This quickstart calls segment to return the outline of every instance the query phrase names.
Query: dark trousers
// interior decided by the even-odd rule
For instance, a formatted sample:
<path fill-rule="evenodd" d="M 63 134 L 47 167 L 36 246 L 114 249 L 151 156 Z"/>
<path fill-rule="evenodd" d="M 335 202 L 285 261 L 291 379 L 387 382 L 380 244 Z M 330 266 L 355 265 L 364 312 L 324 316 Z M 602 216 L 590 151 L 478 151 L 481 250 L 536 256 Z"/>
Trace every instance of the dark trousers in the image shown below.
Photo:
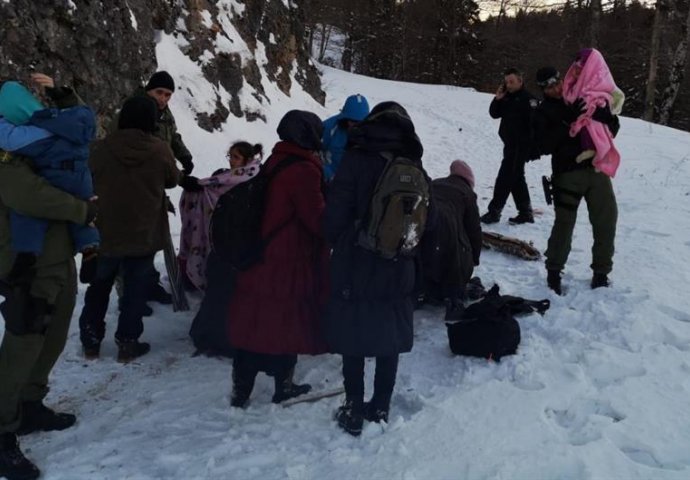
<path fill-rule="evenodd" d="M 99 256 L 96 277 L 86 291 L 84 306 L 79 320 L 81 341 L 85 345 L 102 341 L 105 333 L 105 315 L 107 311 L 111 291 L 117 274 L 122 273 L 123 291 L 117 330 L 115 334 L 116 339 L 123 341 L 136 341 L 143 332 L 142 316 L 148 292 L 147 287 L 150 281 L 150 269 L 154 254 L 138 257 L 117 257 Z"/>
<path fill-rule="evenodd" d="M 238 349 L 234 351 L 233 362 L 233 375 L 234 389 L 239 390 L 252 390 L 257 373 L 264 372 L 268 375 L 274 377 L 276 385 L 282 384 L 287 379 L 292 377 L 297 360 L 297 355 L 281 355 L 265 354 Z"/>
<path fill-rule="evenodd" d="M 503 209 L 507 201 L 508 197 L 512 194 L 517 210 L 521 213 L 532 213 L 530 196 L 525 177 L 525 160 L 521 159 L 515 154 L 504 150 L 504 156 L 495 183 L 493 197 L 488 207 L 489 211 L 500 213 Z"/>
<path fill-rule="evenodd" d="M 376 361 L 374 385 L 374 392 L 371 401 L 377 409 L 388 411 L 396 379 L 399 356 L 395 355 L 392 356 L 376 357 Z M 365 357 L 344 356 L 343 357 L 343 368 L 344 386 L 347 399 L 360 404 L 363 402 L 364 394 L 364 375 Z"/>

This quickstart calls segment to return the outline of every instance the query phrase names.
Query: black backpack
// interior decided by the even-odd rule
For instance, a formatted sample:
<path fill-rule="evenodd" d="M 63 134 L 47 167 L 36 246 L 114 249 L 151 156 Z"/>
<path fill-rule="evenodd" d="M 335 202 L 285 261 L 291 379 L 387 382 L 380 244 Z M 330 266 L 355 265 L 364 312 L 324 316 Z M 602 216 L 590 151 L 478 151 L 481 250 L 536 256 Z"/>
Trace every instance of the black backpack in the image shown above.
<path fill-rule="evenodd" d="M 269 174 L 264 164 L 257 175 L 231 189 L 220 197 L 213 212 L 210 225 L 210 235 L 212 248 L 219 258 L 237 270 L 244 271 L 262 260 L 264 250 L 276 234 L 286 225 L 281 225 L 268 234 L 265 238 L 261 238 L 261 227 L 264 215 L 266 198 L 271 180 L 281 171 L 297 162 L 304 161 L 300 156 L 290 156 L 280 161 Z"/>
<path fill-rule="evenodd" d="M 502 301 L 498 291 L 498 287 L 494 286 L 481 301 L 472 304 L 465 309 L 460 320 L 452 322 L 446 322 L 450 349 L 454 354 L 480 357 L 499 361 L 502 356 L 515 354 L 521 339 L 519 324 L 512 315 L 510 305 Z"/>

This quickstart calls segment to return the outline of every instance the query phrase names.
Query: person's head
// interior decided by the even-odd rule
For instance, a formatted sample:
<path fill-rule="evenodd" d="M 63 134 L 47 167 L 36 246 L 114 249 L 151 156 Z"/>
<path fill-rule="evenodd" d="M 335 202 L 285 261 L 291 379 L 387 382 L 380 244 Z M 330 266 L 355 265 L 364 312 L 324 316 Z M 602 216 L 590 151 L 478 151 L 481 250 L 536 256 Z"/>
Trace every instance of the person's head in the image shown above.
<path fill-rule="evenodd" d="M 257 144 L 253 145 L 245 141 L 238 141 L 231 145 L 226 156 L 230 164 L 230 168 L 236 168 L 243 167 L 258 157 L 261 158 L 263 155 L 263 148 L 261 144 Z"/>
<path fill-rule="evenodd" d="M 544 96 L 558 99 L 562 98 L 563 90 L 563 83 L 560 74 L 556 68 L 551 66 L 547 66 L 539 69 L 536 74 L 536 84 L 542 89 Z"/>
<path fill-rule="evenodd" d="M 519 91 L 523 86 L 523 75 L 518 69 L 514 68 L 509 68 L 504 71 L 504 82 L 507 92 L 512 93 Z"/>
<path fill-rule="evenodd" d="M 356 123 L 360 122 L 369 114 L 370 110 L 368 102 L 366 98 L 360 94 L 356 94 L 348 97 L 343 106 L 340 116 L 342 121 L 341 126 L 349 127 Z"/>
<path fill-rule="evenodd" d="M 365 119 L 354 128 L 351 134 L 357 137 L 361 131 L 366 131 L 370 132 L 365 137 L 370 134 L 385 143 L 391 141 L 401 148 L 400 153 L 414 159 L 421 159 L 423 152 L 423 147 L 416 133 L 414 124 L 410 116 L 404 107 L 393 101 L 385 101 L 376 105 Z"/>
<path fill-rule="evenodd" d="M 30 119 L 34 112 L 45 108 L 37 98 L 23 85 L 16 81 L 5 81 L 0 88 L 0 116 L 4 117 L 7 121 L 15 125 L 22 125 L 27 123 Z"/>
<path fill-rule="evenodd" d="M 322 122 L 317 115 L 311 112 L 299 110 L 291 110 L 284 115 L 277 128 L 277 132 L 281 140 L 294 144 L 306 150 L 313 151 L 319 151 L 322 147 L 321 140 L 323 129 Z"/>
<path fill-rule="evenodd" d="M 588 59 L 594 50 L 590 48 L 586 48 L 580 50 L 577 54 L 575 59 L 572 65 L 570 70 L 572 71 L 573 79 L 577 80 Z"/>
<path fill-rule="evenodd" d="M 450 166 L 450 175 L 458 176 L 466 180 L 470 187 L 474 189 L 475 184 L 475 180 L 473 172 L 471 168 L 467 163 L 459 159 L 452 162 Z"/>
<path fill-rule="evenodd" d="M 118 129 L 137 129 L 149 133 L 154 133 L 156 129 L 157 116 L 157 105 L 153 98 L 138 96 L 129 99 L 125 102 L 120 113 L 118 123 Z"/>
<path fill-rule="evenodd" d="M 175 86 L 173 78 L 165 71 L 160 71 L 153 74 L 145 87 L 146 93 L 156 101 L 159 110 L 164 110 L 168 105 L 168 103 L 175 90 Z"/>

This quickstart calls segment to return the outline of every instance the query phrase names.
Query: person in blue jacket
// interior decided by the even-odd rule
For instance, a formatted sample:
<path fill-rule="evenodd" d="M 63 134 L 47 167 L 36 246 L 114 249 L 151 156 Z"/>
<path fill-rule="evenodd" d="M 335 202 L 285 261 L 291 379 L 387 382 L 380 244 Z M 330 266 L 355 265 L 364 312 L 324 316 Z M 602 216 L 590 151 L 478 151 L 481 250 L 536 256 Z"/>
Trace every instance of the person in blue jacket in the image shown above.
<path fill-rule="evenodd" d="M 28 157 L 32 161 L 35 171 L 52 185 L 83 200 L 89 200 L 94 196 L 91 174 L 87 164 L 90 143 L 95 135 L 95 114 L 89 107 L 83 105 L 62 109 L 46 108 L 20 83 L 8 80 L 0 87 L 0 149 Z M 16 253 L 15 261 L 6 282 L 19 281 L 29 273 L 37 258 L 43 251 L 45 234 L 48 227 L 47 220 L 31 217 L 12 211 L 10 217 L 12 248 Z M 92 226 L 71 224 L 70 228 L 76 249 L 84 255 L 84 261 L 94 257 L 100 242 L 98 231 Z"/>
<path fill-rule="evenodd" d="M 330 182 L 334 177 L 346 147 L 348 139 L 348 132 L 351 127 L 357 123 L 361 122 L 369 113 L 369 106 L 366 98 L 359 94 L 348 96 L 340 113 L 327 119 L 323 123 L 323 133 L 322 138 L 324 169 L 324 176 L 326 181 Z"/>

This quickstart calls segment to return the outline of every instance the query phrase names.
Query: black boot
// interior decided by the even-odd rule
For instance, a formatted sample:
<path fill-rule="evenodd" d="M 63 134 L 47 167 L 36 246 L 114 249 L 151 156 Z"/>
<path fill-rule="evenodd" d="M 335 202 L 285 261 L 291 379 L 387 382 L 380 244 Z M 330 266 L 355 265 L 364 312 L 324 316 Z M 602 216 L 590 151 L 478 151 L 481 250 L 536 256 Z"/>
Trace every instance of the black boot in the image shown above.
<path fill-rule="evenodd" d="M 76 422 L 76 416 L 68 413 L 58 413 L 45 406 L 41 401 L 32 401 L 30 402 L 23 402 L 22 407 L 22 418 L 21 423 L 17 431 L 17 435 L 24 435 L 39 431 L 60 431 L 72 427 Z"/>
<path fill-rule="evenodd" d="M 80 333 L 80 338 L 82 345 L 85 358 L 91 360 L 99 358 L 100 354 L 101 337 L 94 332 L 93 328 L 87 325 Z"/>
<path fill-rule="evenodd" d="M 547 270 L 547 283 L 548 287 L 552 290 L 558 295 L 562 295 L 561 278 L 560 271 L 556 270 Z"/>
<path fill-rule="evenodd" d="M 363 410 L 364 419 L 370 422 L 378 423 L 383 422 L 387 423 L 389 414 L 389 406 L 381 406 L 374 397 L 369 402 L 365 402 Z"/>
<path fill-rule="evenodd" d="M 275 385 L 275 392 L 272 399 L 272 403 L 279 403 L 285 400 L 299 396 L 308 393 L 313 388 L 308 384 L 293 384 L 294 366 L 282 375 L 279 374 L 274 377 Z"/>
<path fill-rule="evenodd" d="M 233 407 L 241 408 L 245 409 L 253 389 L 257 372 L 254 370 L 243 371 L 237 363 L 234 362 L 232 376 L 233 384 L 230 404 Z"/>
<path fill-rule="evenodd" d="M 40 475 L 40 470 L 29 460 L 24 455 L 19 447 L 17 435 L 13 433 L 2 433 L 0 436 L 0 477 L 4 477 L 9 480 L 30 480 L 37 479 Z"/>
<path fill-rule="evenodd" d="M 341 429 L 353 436 L 359 436 L 362 432 L 364 416 L 363 413 L 364 406 L 362 400 L 346 399 L 345 403 L 336 410 L 334 417 Z"/>
<path fill-rule="evenodd" d="M 517 216 L 509 218 L 509 224 L 515 224 L 534 223 L 534 217 L 532 211 L 526 211 L 520 212 Z"/>
<path fill-rule="evenodd" d="M 125 340 L 115 339 L 118 346 L 118 356 L 117 361 L 121 363 L 126 363 L 144 355 L 150 351 L 150 344 L 144 342 L 140 342 L 136 339 L 130 340 Z"/>
<path fill-rule="evenodd" d="M 591 288 L 594 289 L 602 287 L 610 287 L 610 282 L 608 278 L 607 274 L 601 273 L 594 273 L 591 282 Z"/>
<path fill-rule="evenodd" d="M 489 211 L 480 217 L 481 224 L 482 223 L 487 224 L 491 224 L 498 223 L 500 220 L 501 214 L 502 213 L 490 210 Z"/>
<path fill-rule="evenodd" d="M 173 303 L 172 295 L 165 290 L 162 285 L 157 283 L 151 290 L 149 294 L 148 300 L 157 302 L 164 305 L 169 305 Z"/>

